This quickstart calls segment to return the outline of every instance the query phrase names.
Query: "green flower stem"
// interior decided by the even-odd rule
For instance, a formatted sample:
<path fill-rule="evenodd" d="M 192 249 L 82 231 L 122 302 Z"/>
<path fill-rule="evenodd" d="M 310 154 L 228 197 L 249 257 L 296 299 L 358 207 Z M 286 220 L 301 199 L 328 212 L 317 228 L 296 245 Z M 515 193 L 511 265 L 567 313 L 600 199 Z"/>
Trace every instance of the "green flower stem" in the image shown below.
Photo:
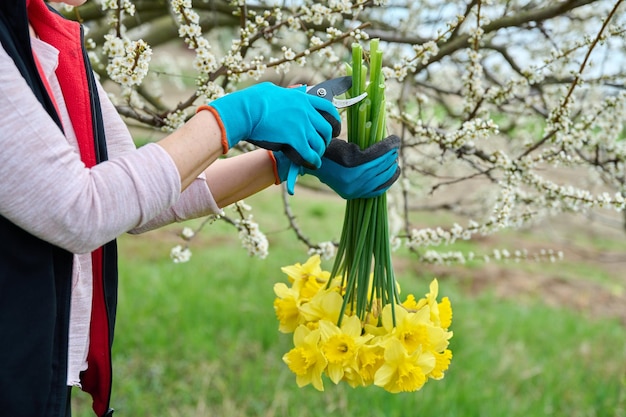
<path fill-rule="evenodd" d="M 365 320 L 370 312 L 379 311 L 386 304 L 392 304 L 393 320 L 395 325 L 394 305 L 397 301 L 397 290 L 391 260 L 386 194 L 375 198 L 349 200 L 346 205 L 343 228 L 336 258 L 332 271 L 332 277 L 341 275 L 344 300 L 338 322 L 341 326 L 341 319 L 349 307 L 361 320 Z M 369 83 L 367 82 L 368 68 L 364 63 L 362 46 L 353 44 L 351 65 L 347 67 L 347 73 L 352 76 L 353 82 L 349 95 L 354 97 L 367 91 L 368 97 L 361 103 L 348 109 L 348 141 L 356 144 L 364 149 L 383 139 L 386 127 L 384 78 L 382 74 L 382 54 L 377 38 L 370 41 L 369 64 Z"/>

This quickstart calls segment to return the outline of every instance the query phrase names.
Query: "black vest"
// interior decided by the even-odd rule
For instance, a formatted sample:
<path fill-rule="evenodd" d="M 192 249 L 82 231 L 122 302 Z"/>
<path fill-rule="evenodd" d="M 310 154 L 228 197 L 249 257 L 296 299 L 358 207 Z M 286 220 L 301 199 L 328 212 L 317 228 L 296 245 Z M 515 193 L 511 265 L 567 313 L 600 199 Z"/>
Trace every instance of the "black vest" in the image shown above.
<path fill-rule="evenodd" d="M 70 300 L 72 273 L 72 254 L 30 234 L 0 215 L 0 415 L 15 417 L 64 417 L 67 400 L 67 358 Z M 56 123 L 61 127 L 61 122 L 41 80 L 31 52 L 26 6 L 26 0 L 1 0 L 0 5 L 0 42 L 10 56 L 35 95 Z M 117 291 L 117 264 L 115 241 L 104 246 L 103 282 L 109 322 L 110 343 L 112 343 Z M 92 107 L 96 153 L 100 162 L 106 159 L 106 145 L 97 92 L 92 82 Z M 2 152 L 2 141 L 11 140 L 11 132 L 6 132 L 0 125 L 0 152 Z M 92 74 L 91 69 L 86 61 L 88 75 Z"/>

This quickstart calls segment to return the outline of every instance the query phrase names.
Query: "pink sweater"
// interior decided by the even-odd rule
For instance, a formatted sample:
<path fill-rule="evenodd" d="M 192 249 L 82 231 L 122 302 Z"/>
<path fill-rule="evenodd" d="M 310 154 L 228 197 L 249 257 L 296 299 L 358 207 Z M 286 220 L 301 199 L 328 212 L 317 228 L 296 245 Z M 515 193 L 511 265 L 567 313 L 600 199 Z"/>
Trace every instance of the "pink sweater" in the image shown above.
<path fill-rule="evenodd" d="M 159 145 L 151 144 L 136 149 L 129 132 L 102 88 L 98 84 L 107 141 L 109 160 L 90 169 L 86 168 L 79 156 L 76 139 L 55 72 L 58 61 L 58 51 L 53 47 L 37 39 L 33 39 L 33 48 L 42 66 L 60 111 L 65 134 L 54 123 L 32 93 L 11 59 L 0 45 L 0 120 L 2 143 L 0 155 L 0 214 L 30 233 L 76 254 L 74 260 L 70 325 L 70 341 L 68 373 L 68 385 L 80 385 L 79 373 L 87 367 L 86 359 L 88 350 L 92 287 L 91 251 L 125 232 L 138 233 L 174 222 L 198 217 L 219 211 L 204 178 L 199 178 L 181 194 L 179 173 L 169 155 Z"/>

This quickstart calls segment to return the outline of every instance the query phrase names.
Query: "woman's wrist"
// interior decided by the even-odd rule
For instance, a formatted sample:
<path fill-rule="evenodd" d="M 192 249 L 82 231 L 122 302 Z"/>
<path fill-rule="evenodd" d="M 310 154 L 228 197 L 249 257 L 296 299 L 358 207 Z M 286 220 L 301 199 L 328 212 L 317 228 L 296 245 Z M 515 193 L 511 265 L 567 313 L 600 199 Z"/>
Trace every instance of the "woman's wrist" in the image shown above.
<path fill-rule="evenodd" d="M 211 112 L 201 111 L 196 114 L 180 128 L 165 138 L 158 142 L 171 157 L 178 169 L 181 180 L 181 188 L 184 189 L 213 162 L 222 155 L 221 131 L 217 121 Z"/>
<path fill-rule="evenodd" d="M 205 171 L 207 183 L 216 202 L 221 208 L 248 197 L 270 186 L 275 183 L 274 165 L 266 150 L 259 149 L 254 151 L 232 157 L 219 159 L 209 166 Z"/>

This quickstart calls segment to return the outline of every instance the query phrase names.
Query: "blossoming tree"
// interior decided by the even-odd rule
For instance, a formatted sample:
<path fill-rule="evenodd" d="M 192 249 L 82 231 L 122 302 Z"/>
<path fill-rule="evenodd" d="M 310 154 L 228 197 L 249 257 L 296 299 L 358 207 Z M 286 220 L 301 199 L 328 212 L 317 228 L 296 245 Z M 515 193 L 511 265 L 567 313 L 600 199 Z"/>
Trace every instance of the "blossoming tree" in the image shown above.
<path fill-rule="evenodd" d="M 409 246 L 423 262 L 465 261 L 469 254 L 441 251 L 441 245 L 483 234 L 525 226 L 560 213 L 571 212 L 586 216 L 600 212 L 624 223 L 626 142 L 624 138 L 626 60 L 626 7 L 621 0 L 564 0 L 552 1 L 514 0 L 362 0 L 300 1 L 188 0 L 94 0 L 75 10 L 61 10 L 68 16 L 83 21 L 88 28 L 87 41 L 94 64 L 101 76 L 120 86 L 112 89 L 120 113 L 139 124 L 165 130 L 174 129 L 190 116 L 197 105 L 264 78 L 280 83 L 315 82 L 343 74 L 352 43 L 378 37 L 383 52 L 389 129 L 401 137 L 401 180 L 388 192 L 393 234 L 395 242 Z M 236 225 L 251 251 L 263 257 L 267 250 L 266 242 L 244 205 L 236 206 L 238 215 L 222 217 Z M 414 210 L 449 210 L 466 216 L 466 222 L 434 228 L 415 228 L 409 217 Z M 287 216 L 299 237 L 312 251 L 332 256 L 334 244 L 311 242 L 296 225 L 285 198 Z M 167 85 L 184 82 L 190 92 L 173 100 L 159 92 Z M 172 43 L 188 55 L 187 66 L 170 57 Z M 184 258 L 185 250 L 179 250 L 176 256 Z M 523 257 L 523 252 L 505 255 Z"/>

